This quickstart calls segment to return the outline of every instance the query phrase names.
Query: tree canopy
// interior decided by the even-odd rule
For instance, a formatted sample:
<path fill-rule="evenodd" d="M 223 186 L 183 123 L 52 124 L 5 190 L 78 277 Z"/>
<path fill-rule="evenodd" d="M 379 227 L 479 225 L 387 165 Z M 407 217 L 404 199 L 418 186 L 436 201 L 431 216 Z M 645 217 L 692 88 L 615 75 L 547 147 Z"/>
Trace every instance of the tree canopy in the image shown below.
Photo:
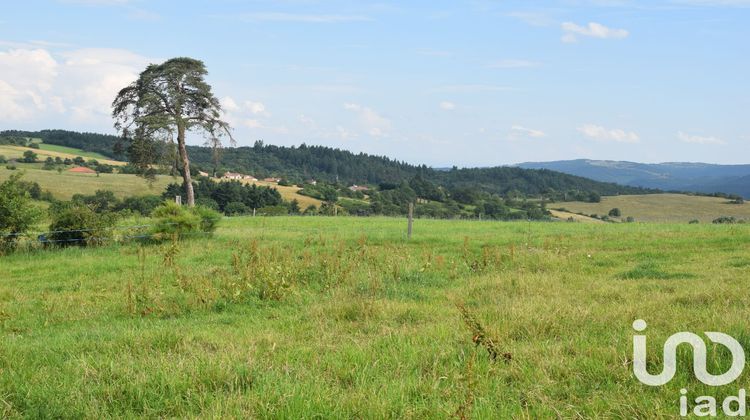
<path fill-rule="evenodd" d="M 161 64 L 151 64 L 142 72 L 137 80 L 120 91 L 112 104 L 115 127 L 120 134 L 130 162 L 146 172 L 148 168 L 166 155 L 164 146 L 168 152 L 177 149 L 173 154 L 175 164 L 181 170 L 188 205 L 193 206 L 195 201 L 190 171 L 190 161 L 186 147 L 186 133 L 190 131 L 198 132 L 204 136 L 208 145 L 215 150 L 221 147 L 222 137 L 228 137 L 233 142 L 229 125 L 221 119 L 221 107 L 219 101 L 213 94 L 210 85 L 203 79 L 208 73 L 203 62 L 192 58 L 180 57 L 171 59 Z"/>

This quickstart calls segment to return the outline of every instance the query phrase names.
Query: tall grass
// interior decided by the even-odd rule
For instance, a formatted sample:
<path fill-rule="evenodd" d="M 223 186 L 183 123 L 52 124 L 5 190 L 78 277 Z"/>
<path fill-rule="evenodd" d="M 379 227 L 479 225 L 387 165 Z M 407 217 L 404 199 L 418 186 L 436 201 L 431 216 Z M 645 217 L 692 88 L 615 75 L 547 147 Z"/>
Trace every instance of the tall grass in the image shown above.
<path fill-rule="evenodd" d="M 639 317 L 649 321 L 649 355 L 659 364 L 659 343 L 676 331 L 722 331 L 739 338 L 750 337 L 747 327 L 750 226 L 533 223 L 511 223 L 417 220 L 412 241 L 405 240 L 406 221 L 384 218 L 228 218 L 213 237 L 156 244 L 125 244 L 99 248 L 34 251 L 0 258 L 0 417 L 325 417 L 410 418 L 439 417 L 488 418 L 646 418 L 675 416 L 681 386 L 696 394 L 729 395 L 740 385 L 709 389 L 694 380 L 686 363 L 671 384 L 658 389 L 643 386 L 631 375 L 631 323 Z M 725 366 L 724 354 L 715 353 L 715 366 Z"/>

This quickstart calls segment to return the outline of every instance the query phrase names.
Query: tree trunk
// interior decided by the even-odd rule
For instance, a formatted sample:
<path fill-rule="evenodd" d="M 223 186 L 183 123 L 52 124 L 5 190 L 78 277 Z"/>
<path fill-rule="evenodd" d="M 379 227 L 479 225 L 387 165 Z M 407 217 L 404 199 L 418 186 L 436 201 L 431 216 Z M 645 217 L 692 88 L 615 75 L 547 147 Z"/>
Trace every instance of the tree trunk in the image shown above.
<path fill-rule="evenodd" d="M 183 179 L 186 195 L 186 202 L 189 207 L 193 207 L 195 204 L 194 191 L 190 171 L 190 163 L 186 149 L 185 138 L 185 127 L 181 123 L 178 127 L 178 137 L 177 135 L 179 153 L 182 163 Z"/>

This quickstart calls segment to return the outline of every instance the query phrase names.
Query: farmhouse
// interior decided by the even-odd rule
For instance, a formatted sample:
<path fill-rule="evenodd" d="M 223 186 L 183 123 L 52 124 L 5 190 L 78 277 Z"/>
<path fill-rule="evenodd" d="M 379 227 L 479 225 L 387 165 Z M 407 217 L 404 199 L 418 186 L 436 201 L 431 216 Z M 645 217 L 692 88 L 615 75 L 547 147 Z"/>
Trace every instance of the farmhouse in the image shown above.
<path fill-rule="evenodd" d="M 281 179 L 280 178 L 268 177 L 270 178 L 266 178 L 263 180 L 264 182 L 277 183 L 281 181 Z"/>
<path fill-rule="evenodd" d="M 350 190 L 355 192 L 362 191 L 362 192 L 370 190 L 369 189 L 369 188 L 365 186 L 359 186 L 355 184 L 349 187 Z"/>
<path fill-rule="evenodd" d="M 69 170 L 69 172 L 75 173 L 94 174 L 97 172 L 87 167 L 82 167 L 78 166 L 80 167 L 74 167 Z"/>
<path fill-rule="evenodd" d="M 226 172 L 222 178 L 224 179 L 235 180 L 239 180 L 243 179 L 244 175 L 237 173 L 230 172 Z"/>
<path fill-rule="evenodd" d="M 198 174 L 201 176 L 205 177 L 209 177 L 209 174 L 208 173 L 203 171 L 199 171 Z"/>
<path fill-rule="evenodd" d="M 243 179 L 247 181 L 254 182 L 259 180 L 253 176 L 249 175 L 244 175 Z"/>

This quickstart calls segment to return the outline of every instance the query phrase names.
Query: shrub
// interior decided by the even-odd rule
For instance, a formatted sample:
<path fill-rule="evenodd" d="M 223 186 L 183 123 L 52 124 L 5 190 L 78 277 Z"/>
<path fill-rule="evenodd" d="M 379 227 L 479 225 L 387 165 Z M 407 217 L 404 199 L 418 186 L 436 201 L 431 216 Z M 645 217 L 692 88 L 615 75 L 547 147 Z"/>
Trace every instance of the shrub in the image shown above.
<path fill-rule="evenodd" d="M 163 203 L 163 199 L 156 195 L 146 195 L 144 196 L 134 196 L 125 198 L 122 202 L 117 205 L 116 210 L 119 211 L 127 210 L 138 213 L 144 216 L 150 215 L 159 205 Z"/>
<path fill-rule="evenodd" d="M 195 233 L 210 233 L 215 230 L 221 217 L 219 213 L 206 207 L 199 206 L 191 208 L 184 207 L 172 202 L 165 202 L 153 211 L 151 216 L 156 219 L 152 230 L 153 238 L 158 240 L 165 239 L 174 235 L 182 236 Z"/>
<path fill-rule="evenodd" d="M 26 150 L 23 155 L 22 162 L 27 163 L 35 163 L 37 160 L 37 154 L 30 150 Z"/>
<path fill-rule="evenodd" d="M 621 216 L 621 212 L 619 208 L 613 208 L 609 211 L 608 215 L 611 217 L 619 217 Z"/>
<path fill-rule="evenodd" d="M 7 159 L 4 155 L 0 155 L 0 164 L 5 164 L 7 163 Z"/>
<path fill-rule="evenodd" d="M 629 216 L 626 219 L 626 221 L 627 223 L 631 223 L 635 222 L 635 218 L 631 216 Z"/>
<path fill-rule="evenodd" d="M 6 167 L 6 169 L 11 170 L 15 170 L 17 169 L 16 165 L 12 164 L 8 164 Z"/>
<path fill-rule="evenodd" d="M 712 221 L 712 223 L 717 224 L 733 224 L 737 223 L 737 219 L 735 217 L 731 216 L 722 216 L 718 218 L 717 218 Z"/>
<path fill-rule="evenodd" d="M 94 195 L 88 195 L 76 194 L 72 197 L 72 201 L 80 203 L 87 206 L 97 213 L 102 213 L 115 211 L 120 206 L 120 202 L 116 197 L 112 191 L 106 190 L 97 190 Z"/>
<path fill-rule="evenodd" d="M 71 201 L 54 205 L 50 209 L 52 221 L 46 239 L 56 245 L 65 246 L 75 245 L 80 246 L 97 245 L 102 244 L 111 239 L 110 229 L 114 226 L 116 219 L 115 215 L 111 213 L 98 213 L 90 207 L 80 202 Z"/>
<path fill-rule="evenodd" d="M 34 205 L 30 195 L 20 180 L 22 174 L 12 174 L 9 179 L 4 182 L 0 183 L 0 251 L 13 249 L 16 246 L 19 234 L 25 234 L 31 226 L 38 221 L 42 213 L 40 209 Z"/>
<path fill-rule="evenodd" d="M 689 221 L 689 224 L 698 224 L 701 222 L 697 219 L 693 219 Z"/>
<path fill-rule="evenodd" d="M 248 214 L 250 210 L 244 203 L 240 202 L 231 202 L 226 205 L 224 209 L 224 213 L 230 216 Z"/>
<path fill-rule="evenodd" d="M 190 210 L 200 218 L 200 228 L 202 232 L 211 233 L 215 231 L 217 227 L 218 223 L 221 219 L 221 214 L 214 210 L 210 208 L 202 206 L 196 206 Z"/>

